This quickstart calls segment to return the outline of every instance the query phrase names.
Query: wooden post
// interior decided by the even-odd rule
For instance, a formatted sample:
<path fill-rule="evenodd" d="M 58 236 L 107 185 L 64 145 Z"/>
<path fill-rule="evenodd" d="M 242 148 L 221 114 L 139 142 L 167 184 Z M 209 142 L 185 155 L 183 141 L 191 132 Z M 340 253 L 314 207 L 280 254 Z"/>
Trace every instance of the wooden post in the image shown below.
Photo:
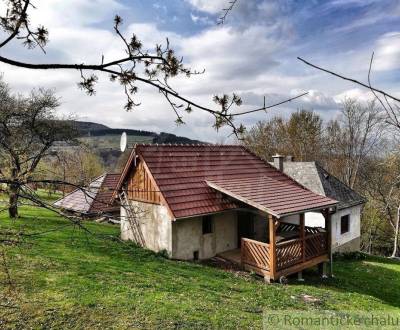
<path fill-rule="evenodd" d="M 299 226 L 300 234 L 301 244 L 302 244 L 301 248 L 302 262 L 305 262 L 306 258 L 305 251 L 305 217 L 304 213 L 301 213 L 300 216 L 300 228 Z"/>
<path fill-rule="evenodd" d="M 300 282 L 304 282 L 303 273 L 304 272 L 300 271 L 297 273 L 298 277 L 298 281 Z"/>
<path fill-rule="evenodd" d="M 269 225 L 269 236 L 270 256 L 270 278 L 275 281 L 276 267 L 276 232 L 275 217 L 270 214 L 268 215 Z"/>
<path fill-rule="evenodd" d="M 241 238 L 240 249 L 240 255 L 241 265 L 243 268 L 244 264 L 244 244 L 245 244 L 243 240 L 243 238 Z"/>
<path fill-rule="evenodd" d="M 323 214 L 325 221 L 325 227 L 327 238 L 327 246 L 328 254 L 330 258 L 330 276 L 333 276 L 333 268 L 332 245 L 332 230 L 331 215 L 328 208 L 323 210 Z"/>
<path fill-rule="evenodd" d="M 326 262 L 325 262 L 318 264 L 318 268 L 319 274 L 322 278 L 327 278 L 326 271 Z"/>

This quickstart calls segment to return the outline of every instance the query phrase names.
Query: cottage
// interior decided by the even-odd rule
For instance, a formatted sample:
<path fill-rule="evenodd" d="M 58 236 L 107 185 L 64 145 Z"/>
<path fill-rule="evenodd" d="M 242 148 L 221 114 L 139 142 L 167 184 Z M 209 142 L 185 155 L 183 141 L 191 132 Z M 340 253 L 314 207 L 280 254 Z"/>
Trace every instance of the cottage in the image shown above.
<path fill-rule="evenodd" d="M 115 199 L 112 198 L 120 177 L 120 174 L 114 174 L 106 173 L 96 178 L 86 187 L 77 189 L 66 195 L 62 198 L 56 201 L 53 205 L 58 208 L 71 213 L 78 214 L 86 218 L 96 218 L 105 216 L 118 219 L 119 217 L 120 206 Z"/>
<path fill-rule="evenodd" d="M 318 194 L 334 199 L 338 201 L 337 210 L 331 217 L 332 229 L 332 237 L 331 239 L 333 252 L 351 252 L 360 250 L 361 232 L 360 234 L 361 212 L 366 200 L 360 195 L 327 171 L 317 162 L 294 162 L 292 157 L 284 157 L 280 155 L 274 155 L 274 166 L 279 169 L 310 190 Z M 305 222 L 306 226 L 315 227 L 321 227 L 324 223 L 324 219 L 321 213 L 307 212 L 305 215 Z"/>
<path fill-rule="evenodd" d="M 155 251 L 165 250 L 171 258 L 185 260 L 210 258 L 218 255 L 240 263 L 248 270 L 252 270 L 270 280 L 274 280 L 286 275 L 300 272 L 304 269 L 316 265 L 324 265 L 330 258 L 330 236 L 331 215 L 335 212 L 337 201 L 325 196 L 314 193 L 268 163 L 262 160 L 242 146 L 202 145 L 138 145 L 133 148 L 117 186 L 117 192 L 121 197 L 121 237 L 125 240 L 132 240 Z M 321 212 L 325 220 L 323 228 L 305 226 L 305 216 L 306 212 Z"/>

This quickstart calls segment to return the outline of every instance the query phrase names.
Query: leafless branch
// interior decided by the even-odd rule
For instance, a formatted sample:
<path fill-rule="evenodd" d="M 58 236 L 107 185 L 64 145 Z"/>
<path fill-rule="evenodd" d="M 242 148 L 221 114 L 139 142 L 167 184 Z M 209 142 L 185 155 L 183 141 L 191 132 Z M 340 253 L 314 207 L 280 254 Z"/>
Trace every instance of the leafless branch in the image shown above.
<path fill-rule="evenodd" d="M 400 102 L 399 98 L 384 91 L 373 87 L 367 84 L 352 78 L 347 77 L 343 75 L 336 73 L 332 71 L 316 65 L 311 63 L 300 57 L 297 57 L 298 59 L 307 65 L 337 77 L 344 80 L 349 81 L 356 84 L 371 90 L 395 101 Z"/>
<path fill-rule="evenodd" d="M 229 2 L 229 6 L 226 8 L 222 9 L 222 11 L 223 15 L 218 19 L 218 23 L 216 24 L 220 25 L 224 24 L 229 13 L 232 11 L 238 0 L 232 0 L 230 1 Z"/>

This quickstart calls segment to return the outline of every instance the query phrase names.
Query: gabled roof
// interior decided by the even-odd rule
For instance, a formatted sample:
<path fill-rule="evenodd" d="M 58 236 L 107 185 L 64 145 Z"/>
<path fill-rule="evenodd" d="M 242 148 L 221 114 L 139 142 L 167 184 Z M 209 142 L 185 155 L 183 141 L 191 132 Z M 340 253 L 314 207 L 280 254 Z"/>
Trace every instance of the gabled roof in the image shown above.
<path fill-rule="evenodd" d="M 57 201 L 53 205 L 56 207 L 84 214 L 93 214 L 111 211 L 116 208 L 115 207 L 112 202 L 112 196 L 120 177 L 120 174 L 103 174 L 92 181 L 89 186 L 81 189 L 78 189 L 68 194 L 63 198 Z"/>
<path fill-rule="evenodd" d="M 285 173 L 312 191 L 336 200 L 339 202 L 338 209 L 342 209 L 365 203 L 366 199 L 352 189 L 344 183 L 332 175 L 327 171 L 317 162 L 298 162 L 286 161 L 283 167 Z"/>
<path fill-rule="evenodd" d="M 175 218 L 182 218 L 223 211 L 243 207 L 243 202 L 253 206 L 247 201 L 258 196 L 264 194 L 265 199 L 276 200 L 270 193 L 274 190 L 281 189 L 281 203 L 285 205 L 285 208 L 270 209 L 263 206 L 262 210 L 268 209 L 279 217 L 286 210 L 300 211 L 304 209 L 329 207 L 335 205 L 336 201 L 312 193 L 289 177 L 262 160 L 242 146 L 236 145 L 136 145 L 127 163 L 117 189 L 121 186 L 134 163 L 135 155 L 145 162 L 171 212 Z M 248 182 L 249 193 L 246 197 L 247 202 L 238 197 L 234 186 L 230 186 L 230 182 L 244 179 Z M 229 192 L 225 188 L 229 185 Z"/>

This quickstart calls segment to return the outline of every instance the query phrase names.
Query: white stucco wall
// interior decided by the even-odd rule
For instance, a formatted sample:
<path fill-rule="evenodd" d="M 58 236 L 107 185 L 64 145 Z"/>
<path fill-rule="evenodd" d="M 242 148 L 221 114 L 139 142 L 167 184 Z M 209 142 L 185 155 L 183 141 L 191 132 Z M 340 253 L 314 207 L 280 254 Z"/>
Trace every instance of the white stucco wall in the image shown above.
<path fill-rule="evenodd" d="M 237 217 L 236 212 L 225 212 L 212 215 L 213 227 L 213 232 L 208 234 L 202 234 L 202 217 L 197 217 L 177 220 L 172 223 L 172 258 L 176 259 L 187 260 L 193 259 L 194 252 L 198 251 L 200 260 L 210 258 L 221 252 L 237 248 Z"/>
<path fill-rule="evenodd" d="M 145 247 L 157 252 L 164 250 L 166 250 L 171 257 L 172 251 L 172 220 L 165 206 L 135 201 L 130 201 L 133 208 L 137 210 L 139 223 L 145 240 Z M 126 240 L 134 240 L 134 236 L 129 222 L 127 218 L 125 207 L 121 207 L 121 239 Z"/>
<path fill-rule="evenodd" d="M 360 222 L 362 205 L 352 207 L 348 208 L 338 211 L 331 216 L 332 226 L 332 250 L 334 251 L 343 246 L 355 240 L 360 238 Z M 320 227 L 324 228 L 325 222 L 323 215 L 319 212 L 309 212 L 305 214 L 305 225 L 311 227 Z M 341 217 L 349 214 L 350 218 L 350 225 L 349 232 L 341 234 Z M 282 218 L 281 221 L 295 224 L 299 224 L 299 215 L 294 215 Z M 357 245 L 358 244 L 354 243 L 345 250 L 351 251 L 358 250 Z"/>
<path fill-rule="evenodd" d="M 332 247 L 333 251 L 342 246 L 356 239 L 360 239 L 360 223 L 362 206 L 359 205 L 344 209 L 339 210 L 331 216 L 332 226 Z M 306 226 L 315 227 L 324 227 L 324 223 L 325 221 L 322 213 L 310 212 L 305 214 L 305 222 Z M 349 214 L 350 218 L 350 225 L 349 232 L 341 234 L 341 217 Z M 356 244 L 348 250 L 358 250 Z"/>
<path fill-rule="evenodd" d="M 332 246 L 333 252 L 339 247 L 351 241 L 360 237 L 360 221 L 362 205 L 358 205 L 353 207 L 344 209 L 339 211 L 332 215 Z M 348 214 L 350 217 L 349 224 L 350 228 L 348 233 L 341 234 L 341 217 Z"/>

